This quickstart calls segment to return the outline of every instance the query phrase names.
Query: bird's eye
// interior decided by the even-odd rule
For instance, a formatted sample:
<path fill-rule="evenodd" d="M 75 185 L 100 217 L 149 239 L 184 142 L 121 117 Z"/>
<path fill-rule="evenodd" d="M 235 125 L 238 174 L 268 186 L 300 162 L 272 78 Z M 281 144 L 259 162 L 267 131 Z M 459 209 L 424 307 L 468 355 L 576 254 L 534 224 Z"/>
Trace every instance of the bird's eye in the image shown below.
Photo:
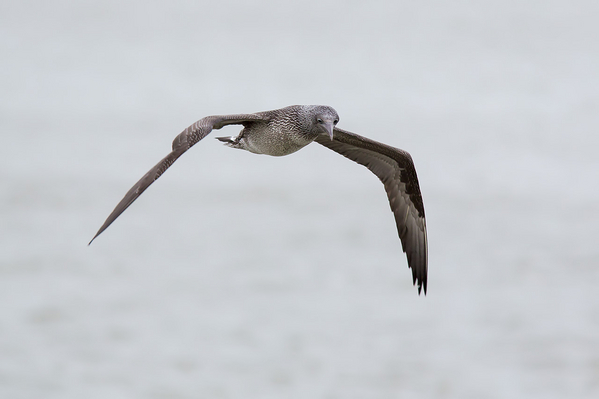
<path fill-rule="evenodd" d="M 338 120 L 334 120 L 333 124 L 334 123 L 335 126 L 338 122 Z"/>
<path fill-rule="evenodd" d="M 319 118 L 317 120 L 318 123 L 323 123 L 323 120 Z"/>

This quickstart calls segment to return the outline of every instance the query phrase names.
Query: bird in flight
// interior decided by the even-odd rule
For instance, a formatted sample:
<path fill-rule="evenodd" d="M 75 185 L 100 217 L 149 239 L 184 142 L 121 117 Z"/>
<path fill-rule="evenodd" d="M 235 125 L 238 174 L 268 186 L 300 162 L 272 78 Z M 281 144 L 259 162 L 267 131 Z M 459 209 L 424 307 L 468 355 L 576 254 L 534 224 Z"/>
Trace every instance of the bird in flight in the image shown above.
<path fill-rule="evenodd" d="M 229 125 L 242 125 L 243 129 L 237 136 L 216 138 L 230 147 L 246 150 L 258 154 L 265 154 L 275 156 L 284 156 L 295 152 L 314 141 L 366 167 L 378 177 L 384 185 L 396 223 L 403 250 L 406 254 L 408 265 L 412 270 L 413 284 L 418 283 L 418 293 L 423 289 L 426 295 L 428 263 L 427 236 L 424 207 L 416 171 L 411 157 L 408 152 L 375 141 L 336 127 L 340 117 L 332 107 L 319 105 L 295 105 L 279 109 L 249 114 L 209 116 L 199 120 L 187 128 L 174 139 L 171 152 L 151 169 L 130 189 L 108 217 L 88 245 L 109 226 L 156 180 L 184 153 L 213 130 Z"/>

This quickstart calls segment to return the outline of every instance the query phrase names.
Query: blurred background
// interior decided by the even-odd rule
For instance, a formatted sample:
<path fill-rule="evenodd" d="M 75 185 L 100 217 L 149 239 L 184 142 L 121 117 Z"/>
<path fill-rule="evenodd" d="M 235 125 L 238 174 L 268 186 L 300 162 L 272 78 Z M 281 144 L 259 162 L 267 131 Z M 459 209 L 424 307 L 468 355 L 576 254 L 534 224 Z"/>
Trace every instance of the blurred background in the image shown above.
<path fill-rule="evenodd" d="M 0 3 L 0 398 L 596 398 L 599 393 L 599 157 L 599 51 L 596 1 L 284 1 L 6 1 Z M 295 104 L 328 104 L 341 114 L 340 127 L 411 152 L 415 161 L 426 206 L 430 254 L 428 296 L 417 296 L 382 185 L 368 170 L 316 144 L 288 157 L 274 158 L 226 148 L 210 136 L 189 151 L 90 247 L 86 245 L 123 195 L 148 169 L 169 152 L 172 139 L 194 121 L 210 114 L 250 113 Z M 220 135 L 235 135 L 240 127 L 227 127 Z"/>

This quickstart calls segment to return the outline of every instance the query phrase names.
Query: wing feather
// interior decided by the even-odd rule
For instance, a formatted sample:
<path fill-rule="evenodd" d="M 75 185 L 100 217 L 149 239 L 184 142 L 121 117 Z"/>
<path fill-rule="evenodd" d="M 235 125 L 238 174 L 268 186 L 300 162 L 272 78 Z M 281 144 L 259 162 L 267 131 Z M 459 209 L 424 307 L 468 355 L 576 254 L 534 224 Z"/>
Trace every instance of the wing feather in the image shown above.
<path fill-rule="evenodd" d="M 185 129 L 173 140 L 172 147 L 172 151 L 152 168 L 127 192 L 123 198 L 117 205 L 93 238 L 88 245 L 107 228 L 156 180 L 186 151 L 206 136 L 214 129 L 219 129 L 226 125 L 237 124 L 247 124 L 266 120 L 268 116 L 264 113 L 259 114 L 248 114 L 232 115 L 210 116 L 199 120 Z"/>
<path fill-rule="evenodd" d="M 423 288 L 426 295 L 427 287 L 428 261 L 428 250 L 426 226 L 424 207 L 416 171 L 411 156 L 405 151 L 375 141 L 335 127 L 332 141 L 327 135 L 318 136 L 315 141 L 324 146 L 366 167 L 374 173 L 382 182 L 386 191 L 391 209 L 394 215 L 403 251 L 407 254 L 408 266 L 412 269 L 413 283 L 418 283 L 418 292 Z"/>

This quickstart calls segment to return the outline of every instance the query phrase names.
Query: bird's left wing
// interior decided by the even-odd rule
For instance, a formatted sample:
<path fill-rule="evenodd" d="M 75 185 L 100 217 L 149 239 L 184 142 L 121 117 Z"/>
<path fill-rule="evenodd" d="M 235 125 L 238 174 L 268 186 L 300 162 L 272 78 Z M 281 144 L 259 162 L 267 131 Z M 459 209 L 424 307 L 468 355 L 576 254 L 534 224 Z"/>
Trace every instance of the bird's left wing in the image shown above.
<path fill-rule="evenodd" d="M 257 114 L 249 114 L 209 116 L 199 120 L 187 128 L 176 137 L 172 144 L 172 151 L 149 171 L 128 191 L 124 197 L 118 204 L 92 239 L 89 244 L 108 227 L 122 213 L 186 151 L 207 135 L 214 129 L 219 129 L 226 125 L 237 124 L 246 124 L 254 122 L 267 120 L 268 116 L 264 113 Z"/>
<path fill-rule="evenodd" d="M 425 295 L 427 288 L 428 258 L 427 249 L 427 237 L 425 215 L 419 184 L 412 158 L 407 152 L 335 127 L 332 141 L 328 135 L 321 135 L 316 138 L 316 142 L 366 167 L 376 175 L 384 185 L 396 223 L 403 250 L 407 256 L 409 266 L 412 270 L 414 284 L 418 283 L 418 290 L 424 289 Z"/>

